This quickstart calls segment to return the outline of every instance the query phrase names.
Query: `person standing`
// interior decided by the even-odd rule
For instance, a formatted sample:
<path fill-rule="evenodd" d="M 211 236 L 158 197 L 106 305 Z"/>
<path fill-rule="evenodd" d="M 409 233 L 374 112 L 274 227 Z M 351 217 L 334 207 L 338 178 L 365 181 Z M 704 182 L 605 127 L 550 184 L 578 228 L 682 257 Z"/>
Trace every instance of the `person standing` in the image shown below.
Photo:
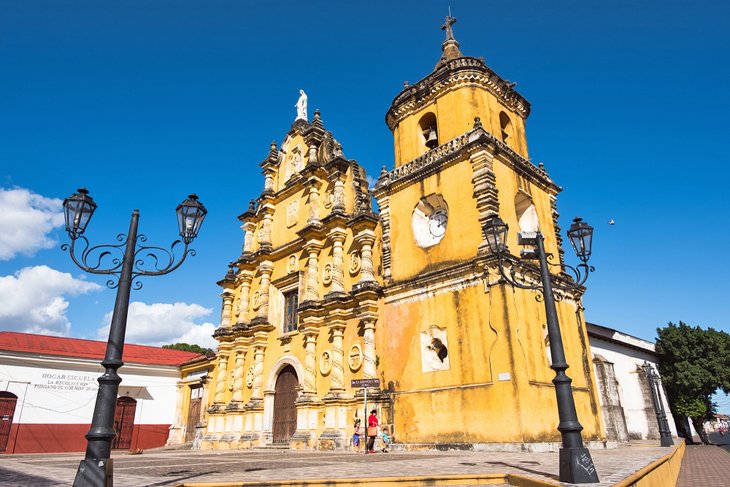
<path fill-rule="evenodd" d="M 375 453 L 374 449 L 374 445 L 376 437 L 378 432 L 378 428 L 379 422 L 377 416 L 377 412 L 374 408 L 370 413 L 368 420 L 367 437 L 368 435 L 367 449 L 367 453 Z"/>
<path fill-rule="evenodd" d="M 384 453 L 388 453 L 388 447 L 389 449 L 391 443 L 391 439 L 389 435 L 389 431 L 387 427 L 383 427 L 382 430 L 382 439 L 383 445 L 382 452 Z"/>
<path fill-rule="evenodd" d="M 354 424 L 353 445 L 355 451 L 359 450 L 360 440 L 361 435 L 360 428 L 360 423 L 361 423 L 360 419 L 356 419 Z"/>

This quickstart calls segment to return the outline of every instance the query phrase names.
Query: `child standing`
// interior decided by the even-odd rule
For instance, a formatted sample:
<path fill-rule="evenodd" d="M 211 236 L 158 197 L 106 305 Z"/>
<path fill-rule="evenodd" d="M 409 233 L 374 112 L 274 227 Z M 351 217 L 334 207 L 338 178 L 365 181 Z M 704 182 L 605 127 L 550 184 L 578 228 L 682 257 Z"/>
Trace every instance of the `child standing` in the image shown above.
<path fill-rule="evenodd" d="M 360 419 L 356 419 L 354 424 L 353 445 L 355 451 L 359 450 L 361 432 L 360 434 L 360 423 L 361 423 Z"/>
<path fill-rule="evenodd" d="M 383 445 L 382 452 L 384 453 L 388 453 L 388 447 L 389 449 L 391 443 L 391 439 L 389 436 L 389 432 L 387 427 L 383 427 L 382 430 L 382 439 Z"/>

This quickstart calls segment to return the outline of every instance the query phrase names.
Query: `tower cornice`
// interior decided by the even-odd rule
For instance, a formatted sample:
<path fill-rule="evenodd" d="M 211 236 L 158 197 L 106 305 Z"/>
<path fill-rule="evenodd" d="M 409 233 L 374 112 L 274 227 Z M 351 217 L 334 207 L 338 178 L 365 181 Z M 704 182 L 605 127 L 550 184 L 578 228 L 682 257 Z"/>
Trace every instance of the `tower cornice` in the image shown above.
<path fill-rule="evenodd" d="M 470 57 L 460 57 L 441 65 L 432 73 L 418 82 L 403 89 L 394 99 L 386 115 L 386 123 L 392 131 L 400 121 L 431 103 L 445 92 L 464 85 L 478 85 L 492 94 L 514 113 L 524 119 L 528 118 L 530 111 L 530 103 L 514 89 L 514 84 L 503 79 L 483 63 L 481 59 Z"/>

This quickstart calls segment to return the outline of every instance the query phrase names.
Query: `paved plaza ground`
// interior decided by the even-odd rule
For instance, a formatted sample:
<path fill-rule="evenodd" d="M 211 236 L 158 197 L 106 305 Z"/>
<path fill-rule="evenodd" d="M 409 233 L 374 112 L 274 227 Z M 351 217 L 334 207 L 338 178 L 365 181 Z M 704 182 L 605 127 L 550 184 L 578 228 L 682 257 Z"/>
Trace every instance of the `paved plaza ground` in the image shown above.
<path fill-rule="evenodd" d="M 140 455 L 114 454 L 114 482 L 116 487 L 169 486 L 184 482 L 217 482 L 374 477 L 398 477 L 487 473 L 512 473 L 557 482 L 558 466 L 558 453 L 448 452 L 406 452 L 380 453 L 368 455 L 352 453 L 300 452 L 288 450 L 243 450 L 239 451 L 150 451 Z M 24 486 L 43 487 L 71 485 L 81 454 L 7 455 L 0 460 L 0 483 L 4 486 Z M 615 449 L 593 451 L 594 460 L 602 481 L 600 486 L 611 486 L 646 465 L 668 453 L 668 449 L 638 444 Z"/>
<path fill-rule="evenodd" d="M 512 473 L 553 482 L 558 485 L 558 453 L 456 452 L 397 452 L 368 455 L 345 452 L 303 452 L 283 450 L 198 451 L 180 450 L 157 450 L 138 455 L 114 453 L 114 483 L 116 487 L 171 486 L 185 482 L 220 482 L 385 477 L 503 473 Z M 0 485 L 44 487 L 71 485 L 81 454 L 65 454 L 8 455 L 0 457 Z M 654 442 L 640 442 L 605 450 L 593 450 L 592 454 L 601 480 L 600 487 L 612 486 L 653 461 L 669 453 L 670 449 L 657 447 Z M 726 446 L 688 446 L 678 486 L 722 487 L 730 485 L 730 440 Z"/>

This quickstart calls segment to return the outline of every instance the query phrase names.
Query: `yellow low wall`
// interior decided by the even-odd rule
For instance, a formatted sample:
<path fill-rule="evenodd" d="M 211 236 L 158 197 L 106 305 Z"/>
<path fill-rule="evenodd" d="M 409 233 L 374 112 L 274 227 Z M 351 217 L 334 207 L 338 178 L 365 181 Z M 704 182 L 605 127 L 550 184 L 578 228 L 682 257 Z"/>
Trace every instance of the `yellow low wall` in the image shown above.
<path fill-rule="evenodd" d="M 427 476 L 359 478 L 259 481 L 235 482 L 187 482 L 178 484 L 174 487 L 298 487 L 410 487 L 433 486 L 488 485 L 507 485 L 515 487 L 559 487 L 560 483 L 530 478 L 522 475 L 499 473 L 478 474 Z M 614 485 L 613 487 L 670 487 L 676 484 L 685 450 L 685 445 L 683 441 L 666 455 Z"/>
<path fill-rule="evenodd" d="M 664 487 L 675 486 L 678 478 L 685 450 L 685 442 L 680 438 L 680 444 L 676 447 L 670 453 L 633 474 L 613 487 Z"/>

